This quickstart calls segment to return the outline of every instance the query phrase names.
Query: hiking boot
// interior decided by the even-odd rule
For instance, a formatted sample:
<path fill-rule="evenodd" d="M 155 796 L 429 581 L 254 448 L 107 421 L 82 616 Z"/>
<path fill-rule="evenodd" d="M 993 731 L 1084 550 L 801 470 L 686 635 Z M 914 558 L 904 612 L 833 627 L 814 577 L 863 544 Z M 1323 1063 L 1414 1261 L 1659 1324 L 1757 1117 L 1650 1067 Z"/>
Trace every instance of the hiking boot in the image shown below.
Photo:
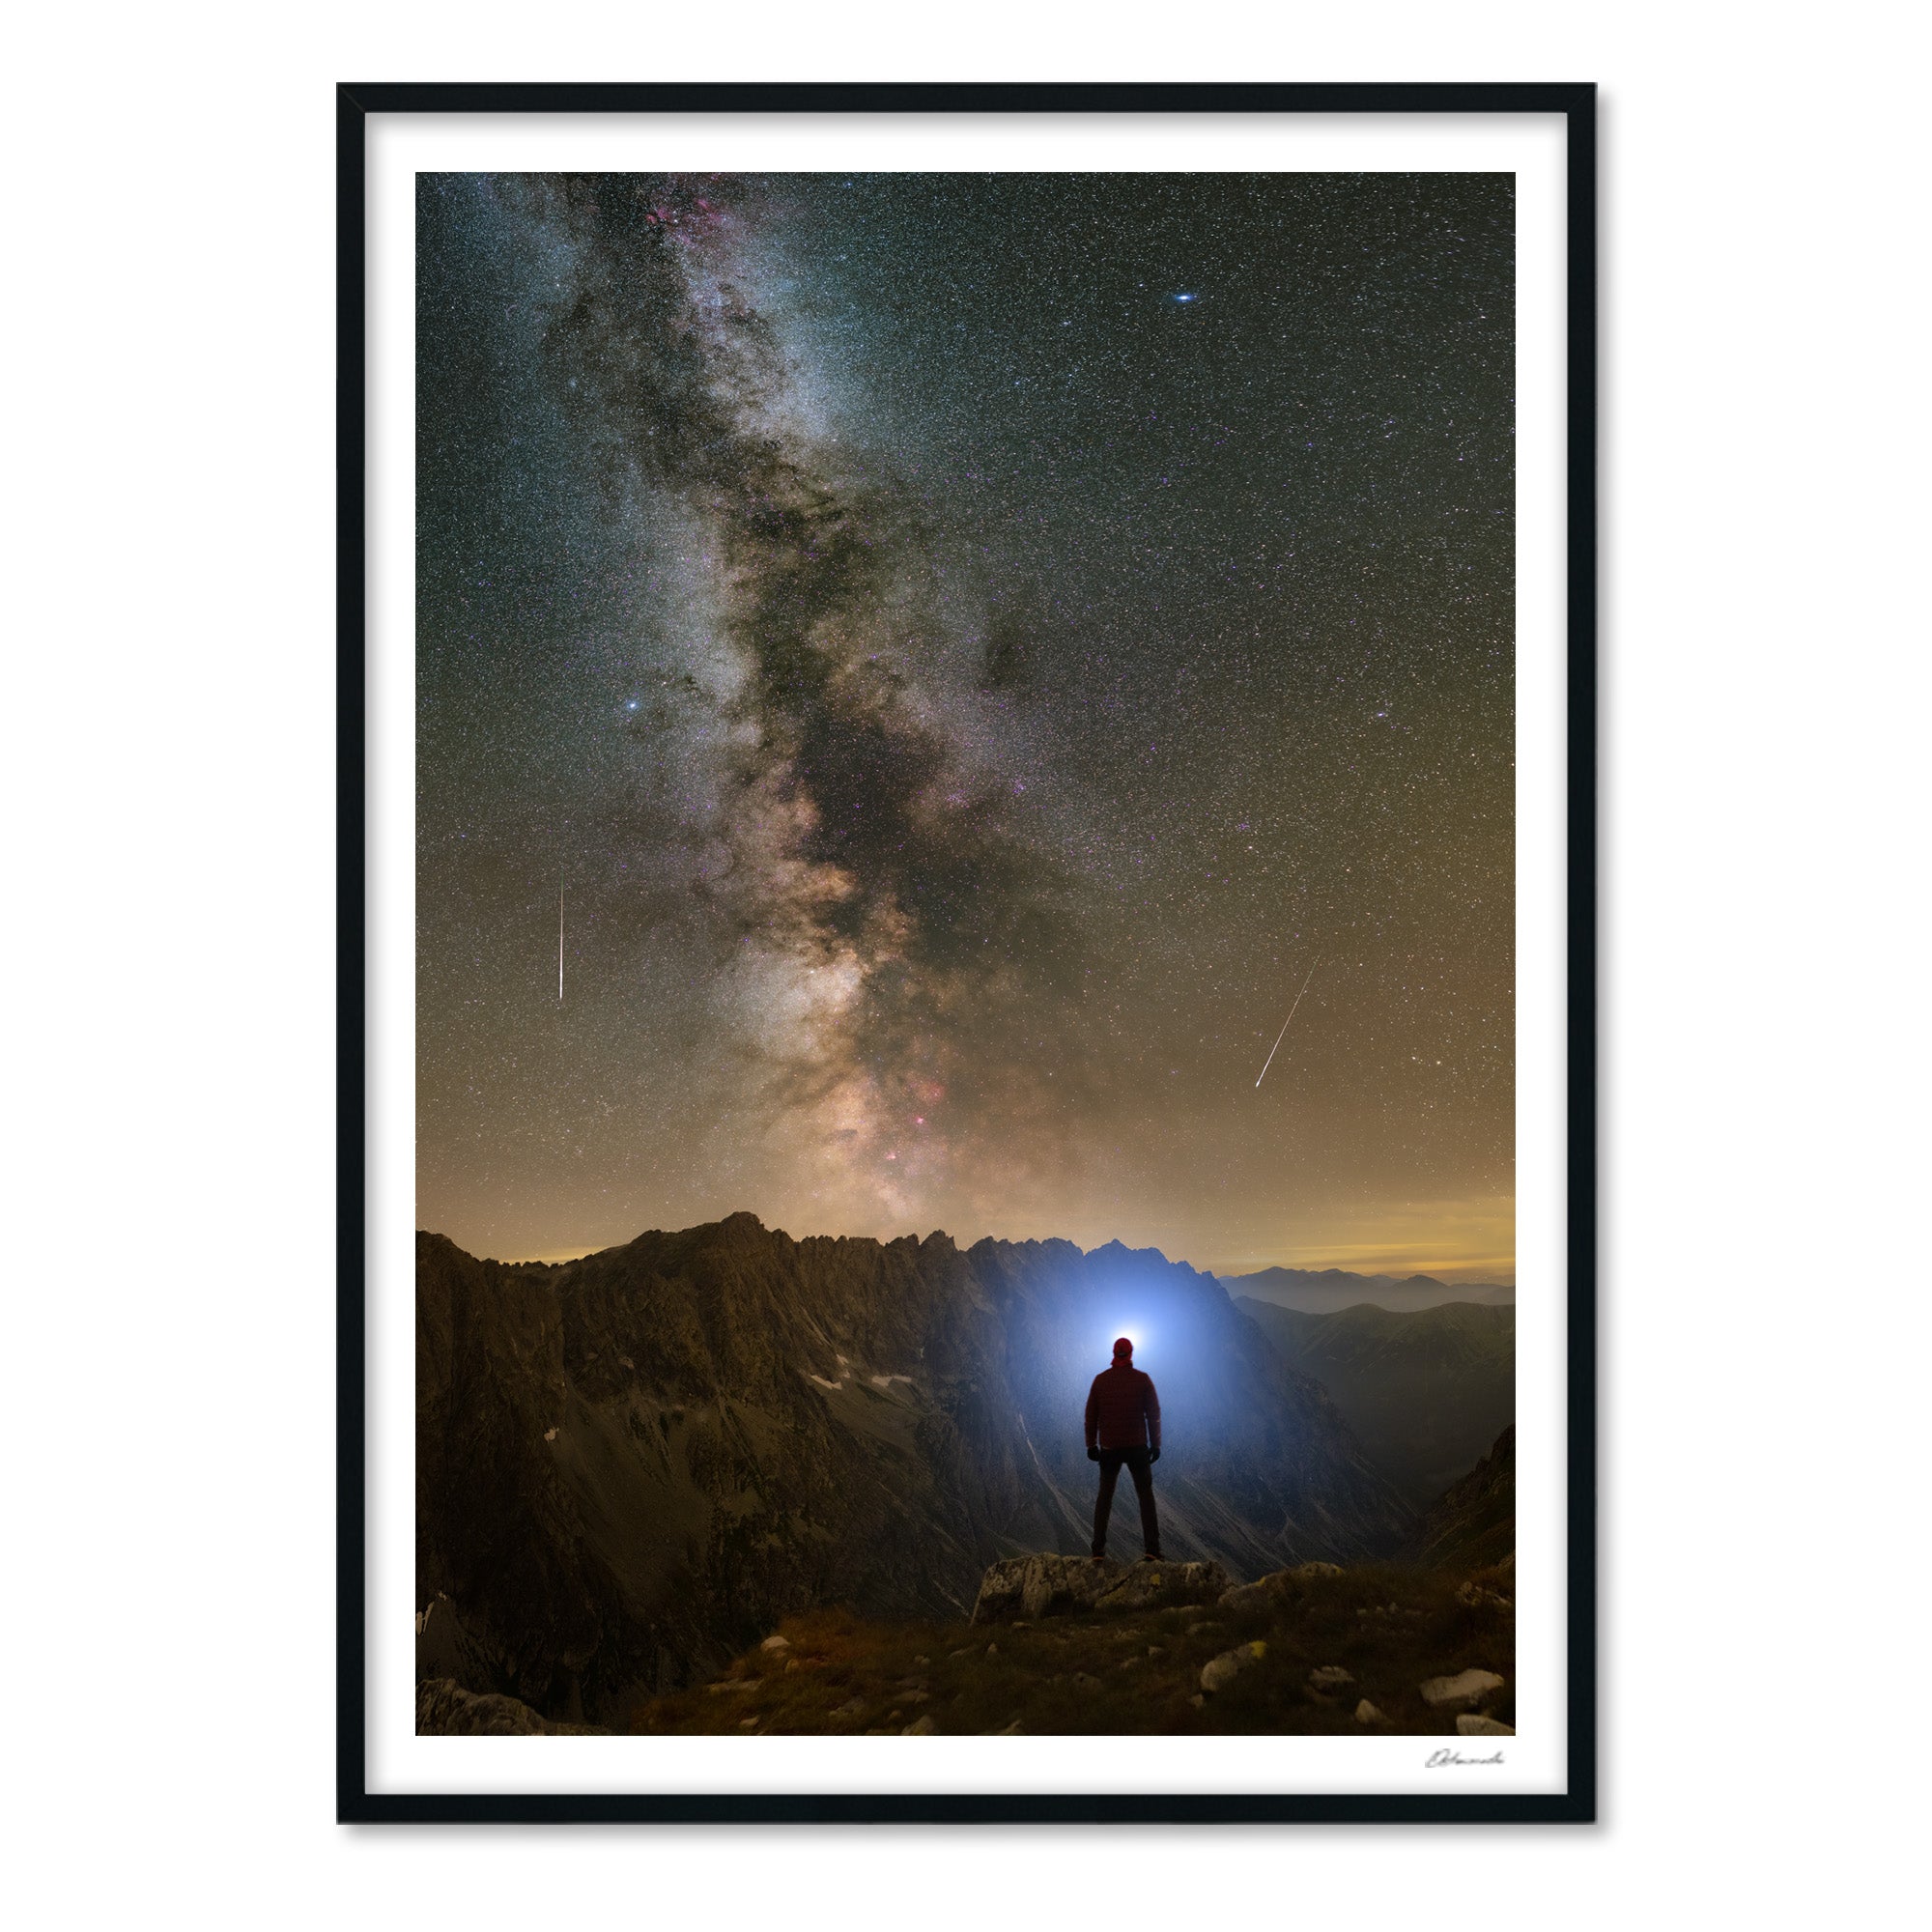
<path fill-rule="evenodd" d="M 1159 1550 L 1146 1552 L 1138 1561 L 1144 1563 L 1158 1563 L 1166 1560 Z"/>
<path fill-rule="evenodd" d="M 1104 1564 L 1107 1559 L 1104 1554 L 1094 1554 L 1090 1557 L 1090 1562 L 1094 1565 L 1098 1566 Z"/>

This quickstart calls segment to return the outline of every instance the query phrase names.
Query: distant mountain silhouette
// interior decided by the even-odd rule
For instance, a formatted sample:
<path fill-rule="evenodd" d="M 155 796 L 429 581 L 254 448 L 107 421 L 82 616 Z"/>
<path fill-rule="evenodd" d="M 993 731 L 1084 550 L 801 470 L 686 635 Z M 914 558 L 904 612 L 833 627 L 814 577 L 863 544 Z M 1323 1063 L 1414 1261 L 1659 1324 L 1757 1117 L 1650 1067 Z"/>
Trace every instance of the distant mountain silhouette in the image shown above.
<path fill-rule="evenodd" d="M 419 1674 L 518 1698 L 552 1721 L 594 1722 L 719 1664 L 790 1613 L 839 1604 L 871 1617 L 965 1617 L 988 1563 L 1026 1551 L 1086 1548 L 1094 1484 L 1081 1431 L 1086 1388 L 1126 1319 L 1139 1322 L 1165 1413 L 1165 1453 L 1155 1476 L 1168 1556 L 1218 1560 L 1238 1577 L 1312 1557 L 1344 1560 L 1391 1552 L 1412 1526 L 1413 1511 L 1365 1456 L 1322 1388 L 1285 1363 L 1212 1278 L 1149 1251 L 984 1240 L 963 1253 L 948 1237 L 795 1240 L 745 1214 L 677 1234 L 657 1233 L 560 1266 L 478 1261 L 431 1233 L 417 1239 L 417 1542 Z"/>
<path fill-rule="evenodd" d="M 1218 1276 L 1230 1293 L 1319 1315 L 1368 1303 L 1396 1312 L 1409 1312 L 1452 1302 L 1467 1302 L 1485 1305 L 1513 1305 L 1516 1297 L 1514 1286 L 1489 1283 L 1450 1284 L 1421 1273 L 1401 1279 L 1385 1275 L 1358 1275 L 1337 1268 L 1306 1270 L 1276 1266 L 1250 1274 Z"/>
<path fill-rule="evenodd" d="M 1515 1307 L 1453 1302 L 1401 1314 L 1369 1302 L 1316 1315 L 1238 1295 L 1235 1303 L 1256 1322 L 1293 1367 L 1316 1378 L 1326 1388 L 1366 1452 L 1419 1505 L 1428 1503 L 1482 1456 L 1516 1414 Z"/>

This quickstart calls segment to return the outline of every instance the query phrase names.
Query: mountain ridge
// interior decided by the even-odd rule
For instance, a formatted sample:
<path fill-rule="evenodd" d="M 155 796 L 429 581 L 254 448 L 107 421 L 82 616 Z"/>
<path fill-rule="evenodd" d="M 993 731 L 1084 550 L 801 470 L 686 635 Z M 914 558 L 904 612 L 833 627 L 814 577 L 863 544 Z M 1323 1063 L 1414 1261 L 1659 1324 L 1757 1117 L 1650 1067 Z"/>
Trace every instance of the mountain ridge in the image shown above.
<path fill-rule="evenodd" d="M 1353 1274 L 1336 1267 L 1310 1270 L 1274 1266 L 1245 1274 L 1216 1274 L 1230 1293 L 1307 1313 L 1324 1314 L 1354 1306 L 1381 1306 L 1395 1313 L 1413 1312 L 1456 1301 L 1493 1306 L 1514 1306 L 1517 1291 L 1512 1283 L 1446 1283 L 1425 1273 L 1403 1277 Z"/>
<path fill-rule="evenodd" d="M 443 1606 L 433 1624 L 469 1661 L 470 1692 L 514 1695 L 555 1722 L 600 1719 L 714 1666 L 781 1616 L 838 1603 L 874 1616 L 963 1616 L 989 1562 L 1029 1549 L 1086 1547 L 1094 1492 L 1079 1422 L 1087 1385 L 1126 1317 L 1150 1323 L 1168 1430 L 1158 1487 L 1167 1554 L 1221 1561 L 1240 1576 L 1309 1558 L 1374 1556 L 1393 1549 L 1413 1524 L 1409 1504 L 1367 1460 L 1324 1389 L 1279 1359 L 1213 1276 L 1116 1242 L 1086 1254 L 1070 1241 L 978 1242 L 962 1252 L 949 1236 L 794 1238 L 746 1211 L 691 1230 L 656 1232 L 567 1264 L 481 1261 L 426 1231 L 417 1240 L 417 1603 Z"/>

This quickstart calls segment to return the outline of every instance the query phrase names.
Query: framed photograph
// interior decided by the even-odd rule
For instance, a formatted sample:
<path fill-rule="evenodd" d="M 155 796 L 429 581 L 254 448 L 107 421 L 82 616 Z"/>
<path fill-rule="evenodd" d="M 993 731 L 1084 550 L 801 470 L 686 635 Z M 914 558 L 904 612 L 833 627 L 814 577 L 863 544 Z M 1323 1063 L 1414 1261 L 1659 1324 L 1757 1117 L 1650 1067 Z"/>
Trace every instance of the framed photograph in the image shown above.
<path fill-rule="evenodd" d="M 341 941 L 339 1815 L 351 1821 L 1585 1821 L 1594 1817 L 1594 89 L 1569 85 L 358 86 L 339 90 Z"/>

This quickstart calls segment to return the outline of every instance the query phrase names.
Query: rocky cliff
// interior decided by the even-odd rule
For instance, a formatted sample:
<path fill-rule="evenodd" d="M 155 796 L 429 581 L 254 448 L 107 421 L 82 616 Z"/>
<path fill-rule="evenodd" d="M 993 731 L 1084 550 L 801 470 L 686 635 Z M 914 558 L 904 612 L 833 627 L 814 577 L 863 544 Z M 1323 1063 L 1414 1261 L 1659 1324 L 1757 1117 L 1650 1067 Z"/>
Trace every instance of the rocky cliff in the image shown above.
<path fill-rule="evenodd" d="M 1409 1525 L 1403 1499 L 1369 1466 L 1321 1386 L 1284 1365 L 1213 1279 L 1147 1252 L 1044 1243 L 793 1239 L 742 1215 L 677 1234 L 657 1233 L 558 1268 L 478 1261 L 434 1234 L 418 1236 L 417 1544 L 423 1675 L 462 1673 L 466 1690 L 514 1695 L 553 1721 L 593 1722 L 717 1665 L 782 1616 L 836 1603 L 871 1617 L 965 1617 L 988 1564 L 1027 1550 L 1085 1548 L 1094 1486 L 1080 1429 L 1087 1385 L 1130 1309 L 1166 1410 L 1166 1451 L 1156 1473 L 1166 1554 L 1250 1576 L 1303 1558 L 1366 1556 L 1394 1548 Z M 1134 1539 L 1131 1496 L 1114 1521 L 1118 1548 Z"/>

